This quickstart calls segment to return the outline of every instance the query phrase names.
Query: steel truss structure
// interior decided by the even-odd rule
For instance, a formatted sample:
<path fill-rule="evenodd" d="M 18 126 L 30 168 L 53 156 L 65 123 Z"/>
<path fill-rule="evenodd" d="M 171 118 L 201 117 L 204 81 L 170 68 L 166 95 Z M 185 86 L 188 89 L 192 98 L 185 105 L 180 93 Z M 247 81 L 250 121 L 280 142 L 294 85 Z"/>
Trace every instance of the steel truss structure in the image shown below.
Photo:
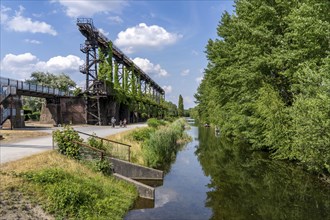
<path fill-rule="evenodd" d="M 114 97 L 115 91 L 105 82 L 110 80 L 113 84 L 118 85 L 125 90 L 133 94 L 151 98 L 154 102 L 160 104 L 161 100 L 165 100 L 165 91 L 141 69 L 108 39 L 95 27 L 91 18 L 77 18 L 77 25 L 82 35 L 86 38 L 85 43 L 80 46 L 80 50 L 86 55 L 86 61 L 84 65 L 80 67 L 80 72 L 86 75 L 86 81 L 85 94 L 87 95 L 86 104 L 88 114 L 95 119 L 97 124 L 102 125 L 101 119 L 100 99 L 105 98 L 110 96 Z M 107 71 L 108 76 L 106 80 L 100 77 L 100 65 L 108 60 L 110 68 Z M 103 57 L 99 54 L 102 53 Z"/>

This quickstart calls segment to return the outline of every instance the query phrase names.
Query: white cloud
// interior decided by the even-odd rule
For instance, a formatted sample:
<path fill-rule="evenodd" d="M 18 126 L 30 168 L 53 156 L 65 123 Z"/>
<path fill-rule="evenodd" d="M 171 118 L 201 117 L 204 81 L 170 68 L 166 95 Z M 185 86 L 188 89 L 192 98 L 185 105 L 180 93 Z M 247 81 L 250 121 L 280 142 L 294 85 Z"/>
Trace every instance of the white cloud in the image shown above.
<path fill-rule="evenodd" d="M 194 100 L 195 99 L 189 96 L 185 96 L 183 97 L 184 103 L 185 110 L 186 109 L 190 108 L 195 104 Z"/>
<path fill-rule="evenodd" d="M 106 14 L 110 12 L 120 13 L 123 8 L 128 5 L 127 1 L 108 1 L 102 0 L 104 1 L 86 0 L 72 1 L 64 0 L 55 0 L 55 2 L 59 2 L 60 4 L 64 6 L 67 16 L 75 18 L 82 16 L 86 16 L 91 17 L 95 14 L 98 13 L 106 13 Z"/>
<path fill-rule="evenodd" d="M 162 27 L 155 25 L 148 26 L 144 23 L 140 23 L 139 25 L 132 27 L 128 28 L 124 31 L 122 31 L 118 34 L 117 38 L 114 43 L 120 47 L 124 47 L 124 52 L 129 53 L 135 52 L 137 48 L 147 47 L 160 48 L 166 45 L 173 44 L 179 40 L 183 36 L 177 34 L 168 32 Z"/>
<path fill-rule="evenodd" d="M 25 39 L 24 42 L 32 44 L 41 44 L 42 42 L 37 40 L 29 39 Z"/>
<path fill-rule="evenodd" d="M 1 24 L 5 25 L 7 29 L 18 32 L 22 32 L 39 33 L 49 34 L 55 36 L 57 35 L 57 33 L 52 26 L 44 22 L 38 21 L 34 21 L 30 18 L 22 16 L 22 14 L 25 10 L 23 6 L 19 6 L 19 11 L 16 11 L 15 15 L 13 16 L 9 16 L 8 13 L 12 9 L 1 6 Z"/>
<path fill-rule="evenodd" d="M 123 23 L 123 19 L 118 16 L 111 16 L 107 18 L 111 21 L 111 22 L 115 24 L 119 24 Z"/>
<path fill-rule="evenodd" d="M 189 75 L 190 71 L 189 69 L 186 69 L 182 71 L 181 74 L 182 76 L 186 76 Z"/>
<path fill-rule="evenodd" d="M 192 54 L 196 56 L 200 55 L 199 54 L 196 50 L 192 50 Z"/>
<path fill-rule="evenodd" d="M 1 24 L 4 24 L 6 21 L 7 23 L 7 21 L 9 17 L 7 13 L 10 11 L 11 11 L 11 9 L 2 5 L 1 6 L 1 12 L 0 16 Z"/>
<path fill-rule="evenodd" d="M 159 64 L 155 64 L 151 63 L 148 59 L 145 59 L 143 58 L 138 57 L 133 59 L 133 62 L 142 69 L 145 73 L 156 76 L 163 77 L 168 75 L 167 71 L 163 69 L 162 68 Z"/>
<path fill-rule="evenodd" d="M 166 86 L 166 85 L 162 87 L 164 90 L 166 94 L 168 94 L 172 92 L 172 86 L 170 85 Z"/>
<path fill-rule="evenodd" d="M 103 29 L 101 28 L 97 29 L 99 30 L 99 33 L 100 31 L 103 35 L 107 37 L 109 34 L 109 32 L 107 32 Z"/>
<path fill-rule="evenodd" d="M 65 57 L 59 56 L 54 57 L 46 61 L 40 61 L 37 57 L 30 53 L 18 54 L 20 55 L 9 54 L 5 55 L 5 56 L 1 62 L 1 70 L 2 74 L 9 76 L 12 78 L 25 79 L 29 78 L 31 73 L 35 71 L 38 71 L 54 73 L 67 73 L 67 74 L 79 72 L 79 66 L 85 63 L 78 57 L 73 55 L 69 55 Z"/>
<path fill-rule="evenodd" d="M 203 76 L 200 76 L 195 79 L 198 84 L 201 83 L 202 79 L 203 81 Z"/>

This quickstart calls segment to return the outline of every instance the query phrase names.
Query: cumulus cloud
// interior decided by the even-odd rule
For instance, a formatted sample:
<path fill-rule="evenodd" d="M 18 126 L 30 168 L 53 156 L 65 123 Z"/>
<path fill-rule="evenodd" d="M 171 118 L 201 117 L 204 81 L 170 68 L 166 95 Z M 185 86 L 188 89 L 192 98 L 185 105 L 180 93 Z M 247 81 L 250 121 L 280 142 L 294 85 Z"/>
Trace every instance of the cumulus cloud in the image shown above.
<path fill-rule="evenodd" d="M 31 73 L 37 71 L 56 73 L 65 73 L 69 74 L 72 73 L 79 72 L 79 66 L 85 63 L 84 61 L 78 57 L 73 55 L 69 55 L 65 57 L 57 56 L 52 58 L 47 61 L 43 61 L 39 60 L 36 56 L 30 53 L 25 53 L 17 55 L 13 54 L 9 54 L 5 55 L 1 62 L 1 70 L 2 74 L 9 76 L 12 78 L 24 79 L 29 78 Z"/>
<path fill-rule="evenodd" d="M 186 76 L 189 75 L 190 71 L 189 69 L 186 69 L 182 71 L 181 74 L 182 76 Z"/>
<path fill-rule="evenodd" d="M 83 16 L 92 17 L 94 14 L 99 13 L 106 13 L 113 12 L 117 13 L 121 11 L 124 7 L 128 5 L 127 1 L 109 1 L 81 0 L 77 1 L 59 0 L 55 0 L 55 2 L 59 2 L 64 8 L 67 15 L 67 16 L 75 18 L 78 17 Z"/>
<path fill-rule="evenodd" d="M 172 92 L 172 86 L 170 85 L 166 86 L 166 85 L 162 87 L 164 90 L 166 94 L 168 94 Z"/>
<path fill-rule="evenodd" d="M 144 23 L 140 23 L 139 25 L 132 27 L 128 28 L 124 31 L 122 31 L 117 35 L 117 39 L 115 40 L 115 44 L 120 47 L 124 47 L 124 51 L 127 53 L 131 53 L 135 52 L 137 48 L 148 47 L 156 48 L 160 48 L 166 45 L 174 44 L 176 42 L 183 36 L 175 33 L 170 33 L 162 27 L 155 25 L 148 26 L 148 25 Z"/>
<path fill-rule="evenodd" d="M 16 12 L 14 16 L 11 16 L 7 13 L 12 10 L 3 6 L 1 6 L 1 24 L 5 25 L 6 28 L 13 31 L 18 32 L 42 33 L 51 35 L 56 36 L 57 34 L 53 27 L 45 22 L 37 21 L 33 21 L 31 18 L 25 17 L 22 15 L 24 11 L 25 10 L 23 6 L 19 6 L 19 10 L 17 11 Z"/>
<path fill-rule="evenodd" d="M 133 59 L 133 62 L 138 66 L 146 73 L 150 75 L 159 76 L 159 77 L 163 77 L 168 75 L 167 71 L 162 68 L 159 64 L 155 64 L 151 63 L 148 59 L 138 57 Z"/>

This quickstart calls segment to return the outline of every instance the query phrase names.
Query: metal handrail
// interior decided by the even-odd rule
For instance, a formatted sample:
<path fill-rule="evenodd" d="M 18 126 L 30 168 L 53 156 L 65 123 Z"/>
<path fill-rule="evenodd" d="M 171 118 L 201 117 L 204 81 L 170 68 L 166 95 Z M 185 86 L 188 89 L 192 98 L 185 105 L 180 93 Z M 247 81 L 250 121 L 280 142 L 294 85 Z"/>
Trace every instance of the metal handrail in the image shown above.
<path fill-rule="evenodd" d="M 129 147 L 128 148 L 128 161 L 130 161 L 130 151 L 131 145 L 130 145 L 120 142 L 115 141 L 108 139 L 96 136 L 97 135 L 92 135 L 87 133 L 75 130 L 76 132 L 87 136 L 92 137 L 99 139 L 103 141 L 107 141 L 113 143 L 125 146 Z"/>

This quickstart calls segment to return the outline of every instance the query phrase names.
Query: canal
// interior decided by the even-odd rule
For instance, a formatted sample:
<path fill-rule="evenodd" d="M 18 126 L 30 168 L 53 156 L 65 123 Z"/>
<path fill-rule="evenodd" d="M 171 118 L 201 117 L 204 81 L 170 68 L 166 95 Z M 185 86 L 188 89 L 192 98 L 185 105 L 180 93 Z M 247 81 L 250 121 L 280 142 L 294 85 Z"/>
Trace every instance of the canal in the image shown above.
<path fill-rule="evenodd" d="M 305 173 L 300 167 L 287 162 L 270 160 L 267 153 L 249 151 L 246 146 L 231 143 L 220 137 L 216 137 L 213 129 L 193 126 L 187 131 L 194 139 L 184 147 L 177 155 L 176 161 L 172 165 L 170 170 L 166 175 L 162 186 L 157 187 L 154 208 L 150 209 L 138 209 L 130 211 L 124 219 L 135 219 L 176 219 L 183 220 L 194 219 L 198 220 L 205 219 L 276 219 L 330 219 L 330 187 L 313 176 Z"/>

